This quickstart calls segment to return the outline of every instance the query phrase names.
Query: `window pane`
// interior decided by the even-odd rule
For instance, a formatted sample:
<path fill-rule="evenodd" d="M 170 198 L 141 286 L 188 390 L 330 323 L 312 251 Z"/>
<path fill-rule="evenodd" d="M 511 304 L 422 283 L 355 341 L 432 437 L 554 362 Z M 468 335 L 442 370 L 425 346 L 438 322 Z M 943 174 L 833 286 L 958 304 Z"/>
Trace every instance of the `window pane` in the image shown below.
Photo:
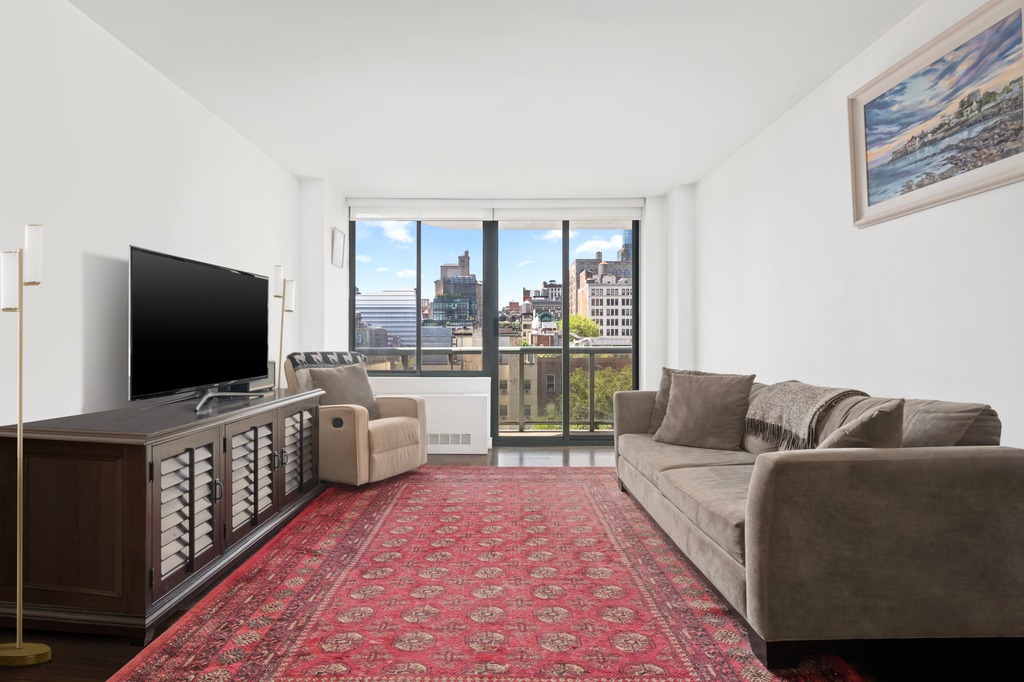
<path fill-rule="evenodd" d="M 499 384 L 509 387 L 505 393 L 499 392 L 499 431 L 523 433 L 540 431 L 544 435 L 557 435 L 561 430 L 561 402 L 560 385 L 549 384 L 549 390 L 539 390 L 543 386 L 540 372 L 549 371 L 560 373 L 562 301 L 562 221 L 498 221 L 499 309 Z"/>
<path fill-rule="evenodd" d="M 416 223 L 412 221 L 356 221 L 355 226 L 356 266 L 355 317 L 355 350 L 367 355 L 367 368 L 373 370 L 416 370 L 415 350 L 420 313 L 416 285 Z"/>
<path fill-rule="evenodd" d="M 483 296 L 482 221 L 435 221 L 421 223 L 421 263 L 422 323 L 421 338 L 423 371 L 482 371 L 482 328 Z"/>
<path fill-rule="evenodd" d="M 570 221 L 570 234 L 572 238 L 568 290 L 571 327 L 575 321 L 576 332 L 571 346 L 588 346 L 587 351 L 571 349 L 569 382 L 570 430 L 578 432 L 608 430 L 612 426 L 611 403 L 614 391 L 632 389 L 632 308 L 633 256 L 632 221 Z"/>

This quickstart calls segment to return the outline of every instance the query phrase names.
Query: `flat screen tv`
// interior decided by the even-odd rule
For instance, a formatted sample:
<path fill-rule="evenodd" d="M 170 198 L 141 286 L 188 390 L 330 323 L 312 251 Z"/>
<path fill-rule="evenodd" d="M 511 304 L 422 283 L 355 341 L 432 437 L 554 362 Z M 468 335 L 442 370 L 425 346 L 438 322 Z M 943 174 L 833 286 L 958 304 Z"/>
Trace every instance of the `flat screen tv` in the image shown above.
<path fill-rule="evenodd" d="M 249 382 L 268 376 L 268 277 L 131 246 L 130 253 L 129 296 L 129 390 L 131 400 L 204 391 L 248 391 Z"/>

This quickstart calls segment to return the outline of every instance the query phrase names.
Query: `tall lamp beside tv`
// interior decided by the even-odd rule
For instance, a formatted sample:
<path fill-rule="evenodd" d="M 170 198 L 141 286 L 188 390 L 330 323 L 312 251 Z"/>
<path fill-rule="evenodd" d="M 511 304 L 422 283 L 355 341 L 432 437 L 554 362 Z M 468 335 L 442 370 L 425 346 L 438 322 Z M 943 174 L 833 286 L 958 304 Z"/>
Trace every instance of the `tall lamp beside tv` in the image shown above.
<path fill-rule="evenodd" d="M 16 534 L 16 643 L 0 644 L 0 666 L 25 666 L 51 661 L 51 648 L 44 644 L 23 642 L 23 517 L 24 441 L 23 394 L 24 302 L 23 295 L 25 286 L 34 286 L 41 283 L 41 271 L 42 225 L 30 224 L 25 227 L 25 247 L 17 251 L 4 251 L 0 260 L 0 308 L 5 312 L 18 312 L 18 382 Z"/>
<path fill-rule="evenodd" d="M 279 358 L 277 366 L 278 375 L 276 385 L 278 389 L 282 388 L 281 376 L 283 365 L 283 345 L 285 312 L 295 312 L 295 293 L 296 282 L 285 278 L 284 265 L 274 265 L 274 298 L 280 298 L 282 303 L 281 310 L 279 347 Z"/>

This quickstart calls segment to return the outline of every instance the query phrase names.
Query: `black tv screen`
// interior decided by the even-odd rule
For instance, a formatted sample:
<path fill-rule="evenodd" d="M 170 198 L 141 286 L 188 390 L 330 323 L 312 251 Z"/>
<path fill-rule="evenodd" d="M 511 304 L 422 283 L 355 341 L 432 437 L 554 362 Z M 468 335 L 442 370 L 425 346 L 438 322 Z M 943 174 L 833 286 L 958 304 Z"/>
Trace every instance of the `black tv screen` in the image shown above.
<path fill-rule="evenodd" d="M 130 400 L 241 384 L 267 376 L 268 339 L 268 277 L 160 253 L 131 246 L 129 298 Z"/>

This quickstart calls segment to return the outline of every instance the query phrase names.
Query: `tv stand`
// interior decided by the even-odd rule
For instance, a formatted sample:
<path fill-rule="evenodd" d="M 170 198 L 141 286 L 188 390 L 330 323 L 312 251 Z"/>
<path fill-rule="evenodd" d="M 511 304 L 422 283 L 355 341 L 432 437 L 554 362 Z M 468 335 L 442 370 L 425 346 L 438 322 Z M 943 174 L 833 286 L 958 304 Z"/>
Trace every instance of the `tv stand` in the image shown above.
<path fill-rule="evenodd" d="M 314 429 L 321 390 L 275 390 L 230 410 L 194 413 L 194 400 L 141 409 L 137 407 L 30 422 L 24 429 L 24 527 L 26 546 L 24 561 L 24 622 L 26 628 L 122 634 L 147 643 L 161 623 L 196 598 L 269 538 L 325 488 L 319 480 Z M 16 565 L 5 560 L 15 541 L 16 428 L 3 425 L 0 429 L 0 603 L 0 627 L 13 626 L 16 613 Z"/>
<path fill-rule="evenodd" d="M 249 399 L 263 397 L 265 393 L 209 390 L 203 396 L 195 408 L 197 415 L 206 402 L 212 398 L 238 398 L 243 397 Z"/>

